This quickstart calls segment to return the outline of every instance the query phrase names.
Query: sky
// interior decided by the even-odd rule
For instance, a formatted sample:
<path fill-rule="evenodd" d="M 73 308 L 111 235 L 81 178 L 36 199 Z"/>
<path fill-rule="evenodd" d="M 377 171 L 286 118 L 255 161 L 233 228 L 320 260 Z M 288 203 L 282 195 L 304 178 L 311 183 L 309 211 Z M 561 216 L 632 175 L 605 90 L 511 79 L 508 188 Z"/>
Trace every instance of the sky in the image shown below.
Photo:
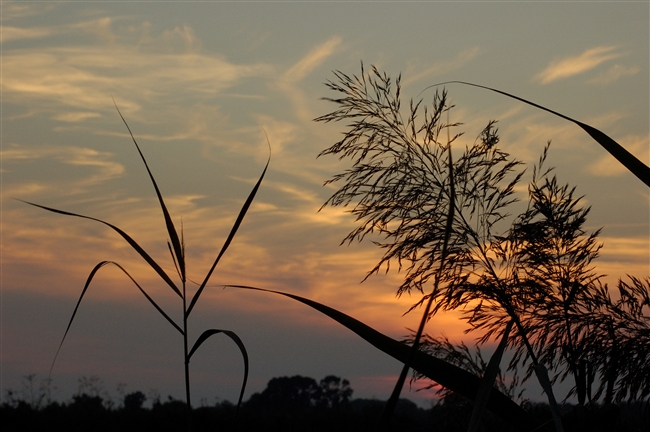
<path fill-rule="evenodd" d="M 344 208 L 319 208 L 336 189 L 322 183 L 350 166 L 350 161 L 316 155 L 339 140 L 346 124 L 312 121 L 337 107 L 321 98 L 337 96 L 324 86 L 335 70 L 359 75 L 361 61 L 395 77 L 401 73 L 404 107 L 409 98 L 432 100 L 430 85 L 455 79 L 490 86 L 524 97 L 600 129 L 647 164 L 650 160 L 649 129 L 650 5 L 646 2 L 273 2 L 151 1 L 1 2 L 2 337 L 2 396 L 21 387 L 21 377 L 30 374 L 45 378 L 87 276 L 96 264 L 106 259 L 120 263 L 174 319 L 180 320 L 182 305 L 177 297 L 115 231 L 99 223 L 50 213 L 24 204 L 15 198 L 99 218 L 124 229 L 173 275 L 164 223 L 151 182 L 112 100 L 118 105 L 146 157 L 177 227 L 183 226 L 190 280 L 202 282 L 268 158 L 267 134 L 272 150 L 269 169 L 249 213 L 189 319 L 192 340 L 207 328 L 231 329 L 241 337 L 250 355 L 250 377 L 245 399 L 264 388 L 272 377 L 302 375 L 320 379 L 329 374 L 349 379 L 357 397 L 388 398 L 402 365 L 328 318 L 290 299 L 263 293 L 220 288 L 224 284 L 252 285 L 305 296 L 345 312 L 397 340 L 417 326 L 419 315 L 403 313 L 420 297 L 394 296 L 404 274 L 392 271 L 361 281 L 382 255 L 371 241 L 338 246 L 356 224 Z M 610 285 L 629 274 L 646 278 L 650 264 L 650 214 L 648 189 L 575 125 L 505 97 L 475 88 L 448 84 L 452 121 L 462 122 L 459 145 L 470 144 L 490 119 L 497 119 L 503 149 L 527 164 L 534 164 L 547 141 L 552 139 L 549 160 L 561 182 L 575 185 L 590 211 L 587 230 L 601 229 L 602 248 L 596 269 Z M 83 301 L 53 371 L 56 398 L 68 399 L 76 389 L 79 377 L 99 376 L 111 394 L 121 382 L 128 390 L 184 398 L 182 339 L 117 267 L 106 267 L 99 272 Z M 191 360 L 192 397 L 195 404 L 237 399 L 243 369 L 240 352 L 228 338 L 214 337 Z M 437 316 L 427 325 L 427 333 L 473 344 L 459 312 Z M 415 384 L 403 394 L 425 407 L 434 395 Z M 525 201 L 525 182 L 516 192 Z M 533 385 L 526 396 L 539 398 Z"/>

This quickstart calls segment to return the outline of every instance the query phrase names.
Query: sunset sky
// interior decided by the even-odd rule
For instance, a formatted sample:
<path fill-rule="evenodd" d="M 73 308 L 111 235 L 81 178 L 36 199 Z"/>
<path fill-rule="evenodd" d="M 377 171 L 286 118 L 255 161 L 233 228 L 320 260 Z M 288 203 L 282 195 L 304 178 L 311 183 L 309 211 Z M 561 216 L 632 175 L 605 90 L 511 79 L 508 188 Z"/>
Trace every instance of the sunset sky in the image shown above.
<path fill-rule="evenodd" d="M 650 157 L 649 122 L 650 7 L 648 2 L 209 2 L 1 2 L 2 142 L 2 398 L 8 388 L 19 389 L 22 376 L 34 373 L 44 379 L 89 271 L 100 261 L 113 260 L 124 266 L 170 315 L 180 321 L 181 301 L 116 232 L 99 223 L 54 214 L 26 205 L 15 198 L 99 218 L 119 226 L 143 246 L 173 276 L 164 222 L 147 173 L 113 104 L 114 99 L 138 140 L 178 228 L 183 223 L 190 279 L 201 282 L 210 267 L 268 156 L 265 131 L 273 149 L 269 170 L 248 215 L 189 320 L 191 340 L 210 327 L 234 330 L 246 344 L 251 362 L 247 396 L 263 390 L 269 378 L 298 374 L 320 379 L 329 373 L 349 379 L 357 397 L 387 398 L 402 365 L 325 316 L 292 300 L 263 293 L 220 289 L 222 284 L 245 284 L 294 293 L 332 306 L 399 340 L 418 324 L 418 313 L 401 316 L 420 297 L 394 297 L 403 275 L 392 271 L 360 282 L 382 255 L 370 240 L 344 247 L 338 244 L 356 224 L 342 208 L 318 209 L 336 189 L 322 184 L 351 163 L 316 155 L 339 140 L 346 124 L 319 124 L 312 120 L 337 108 L 321 98 L 337 96 L 323 85 L 337 71 L 359 75 L 361 61 L 402 79 L 403 106 L 431 84 L 457 79 L 495 87 L 534 101 L 601 129 L 648 165 Z M 587 229 L 602 229 L 603 246 L 596 268 L 610 285 L 626 275 L 649 276 L 650 216 L 648 190 L 577 126 L 505 97 L 476 88 L 448 85 L 453 121 L 464 122 L 459 147 L 471 143 L 490 119 L 498 119 L 503 148 L 527 164 L 534 163 L 548 140 L 552 140 L 549 159 L 562 183 L 570 183 L 591 207 Z M 81 376 L 99 375 L 113 395 L 117 383 L 127 383 L 127 390 L 184 398 L 182 339 L 116 267 L 101 270 L 83 302 L 53 371 L 56 398 L 69 399 Z M 216 337 L 207 343 L 191 363 L 193 401 L 236 400 L 243 369 L 240 353 L 230 339 Z M 473 343 L 457 313 L 432 319 L 427 332 Z M 417 385 L 404 395 L 424 405 L 432 393 L 414 392 Z M 526 200 L 526 175 L 517 195 Z M 419 96 L 431 101 L 430 89 Z"/>

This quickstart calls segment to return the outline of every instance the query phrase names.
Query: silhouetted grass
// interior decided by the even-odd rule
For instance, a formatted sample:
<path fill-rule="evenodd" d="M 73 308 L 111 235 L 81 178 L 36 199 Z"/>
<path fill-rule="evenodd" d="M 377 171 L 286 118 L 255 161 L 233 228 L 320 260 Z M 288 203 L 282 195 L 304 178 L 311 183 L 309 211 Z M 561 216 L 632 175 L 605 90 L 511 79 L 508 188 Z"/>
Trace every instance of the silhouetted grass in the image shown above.
<path fill-rule="evenodd" d="M 177 324 L 138 283 L 121 264 L 111 261 L 102 261 L 93 268 L 88 277 L 73 312 L 52 364 L 50 371 L 51 372 L 85 294 L 98 271 L 105 266 L 111 264 L 120 269 L 135 285 L 138 289 L 175 330 L 183 336 L 184 365 L 186 400 L 187 411 L 191 412 L 190 380 L 189 365 L 192 356 L 205 341 L 216 334 L 223 334 L 233 340 L 242 353 L 244 365 L 244 375 L 237 407 L 238 411 L 242 401 L 248 376 L 248 355 L 244 344 L 235 332 L 225 329 L 209 329 L 204 331 L 190 348 L 188 337 L 188 320 L 193 309 L 221 258 L 228 248 L 245 216 L 257 192 L 267 170 L 270 160 L 270 156 L 261 175 L 241 209 L 235 222 L 217 257 L 200 285 L 193 295 L 188 292 L 185 259 L 185 247 L 182 230 L 179 234 L 167 209 L 162 195 L 145 158 L 125 119 L 116 106 L 117 111 L 125 125 L 149 175 L 162 211 L 169 239 L 167 243 L 170 254 L 180 282 L 180 288 L 163 269 L 132 237 L 118 227 L 101 219 L 65 211 L 29 202 L 23 201 L 28 204 L 55 213 L 91 220 L 106 225 L 116 232 L 139 254 L 181 300 L 182 304 L 182 325 Z"/>

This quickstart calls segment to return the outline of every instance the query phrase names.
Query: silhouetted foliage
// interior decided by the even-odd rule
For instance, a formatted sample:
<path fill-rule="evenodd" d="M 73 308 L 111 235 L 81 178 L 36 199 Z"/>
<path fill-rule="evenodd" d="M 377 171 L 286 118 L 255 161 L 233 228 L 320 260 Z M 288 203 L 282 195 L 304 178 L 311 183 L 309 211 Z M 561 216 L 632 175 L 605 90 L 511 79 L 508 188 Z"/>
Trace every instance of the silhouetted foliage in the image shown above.
<path fill-rule="evenodd" d="M 141 391 L 137 391 L 132 393 L 127 394 L 124 398 L 124 410 L 129 411 L 133 411 L 141 409 L 146 399 L 146 397 Z"/>
<path fill-rule="evenodd" d="M 595 292 L 595 300 L 589 311 L 584 311 L 582 320 L 577 324 L 578 330 L 584 334 L 583 348 L 588 354 L 587 369 L 591 377 L 598 376 L 600 383 L 593 396 L 589 387 L 589 399 L 598 400 L 602 394 L 605 403 L 620 402 L 624 400 L 633 401 L 643 401 L 650 406 L 650 278 L 640 279 L 629 276 L 629 283 L 619 279 L 617 286 L 618 298 L 613 299 L 607 285 L 598 283 L 593 288 Z"/>
<path fill-rule="evenodd" d="M 98 222 L 110 228 L 121 236 L 149 265 L 182 301 L 182 325 L 177 324 L 156 302 L 122 265 L 113 261 L 101 261 L 91 270 L 71 316 L 51 366 L 50 374 L 84 297 L 98 271 L 107 265 L 113 265 L 120 269 L 135 285 L 151 304 L 183 337 L 184 359 L 185 391 L 188 419 L 188 425 L 191 424 L 191 410 L 190 373 L 189 366 L 192 355 L 212 336 L 222 334 L 230 338 L 237 346 L 242 354 L 244 366 L 244 375 L 237 407 L 241 406 L 248 376 L 248 355 L 244 344 L 237 334 L 228 329 L 205 329 L 192 345 L 188 337 L 188 319 L 201 294 L 205 288 L 221 258 L 228 248 L 237 232 L 261 184 L 270 163 L 270 155 L 260 177 L 245 201 L 234 223 L 215 260 L 202 282 L 194 292 L 187 285 L 184 236 L 181 224 L 180 236 L 173 222 L 156 181 L 142 152 L 128 124 L 115 104 L 116 109 L 126 128 L 146 169 L 159 202 L 169 238 L 166 242 L 180 283 L 174 282 L 160 264 L 149 255 L 132 237 L 117 226 L 100 219 L 23 201 L 28 204 L 55 213 Z M 80 383 L 80 386 L 87 385 L 93 387 L 95 383 Z M 87 393 L 82 388 L 79 393 Z M 112 404 L 109 398 L 105 403 Z"/>
<path fill-rule="evenodd" d="M 473 351 L 463 342 L 457 345 L 451 342 L 446 336 L 440 337 L 435 337 L 425 334 L 421 340 L 419 349 L 433 356 L 437 357 L 462 368 L 480 377 L 484 376 L 487 366 L 487 362 L 484 358 L 479 344 L 475 344 Z M 526 399 L 522 397 L 524 389 L 520 387 L 521 381 L 516 369 L 507 375 L 499 368 L 494 386 L 501 392 L 520 403 L 525 403 Z M 441 397 L 443 402 L 450 403 L 457 403 L 458 399 L 452 391 L 435 383 L 430 383 L 420 389 L 428 389 L 437 388 L 437 392 Z M 426 377 L 414 370 L 411 383 Z M 414 336 L 411 335 L 404 340 L 407 344 L 412 344 Z"/>
<path fill-rule="evenodd" d="M 244 404 L 242 414 L 237 423 L 231 423 L 237 406 L 227 400 L 193 409 L 192 430 L 197 432 L 219 430 L 246 431 L 327 431 L 356 432 L 375 431 L 378 419 L 386 402 L 374 399 L 351 399 L 352 389 L 347 381 L 335 376 L 327 376 L 319 382 L 307 376 L 273 378 L 265 390 L 253 396 Z M 17 397 L 15 392 L 0 407 L 0 416 L 3 432 L 34 430 L 161 432 L 183 430 L 187 427 L 185 402 L 169 397 L 162 401 L 156 397 L 151 408 L 142 407 L 145 397 L 142 392 L 136 391 L 124 395 L 120 403 L 110 404 L 101 396 L 77 393 L 69 403 L 49 402 L 37 408 Z M 404 399 L 398 401 L 393 418 L 394 430 L 408 432 L 439 430 L 447 432 L 466 431 L 472 403 L 452 392 L 428 409 L 420 408 L 411 401 Z M 586 410 L 588 431 L 643 432 L 650 426 L 650 412 L 639 403 L 623 404 L 602 407 L 594 406 Z M 539 424 L 545 423 L 551 416 L 547 405 L 525 402 L 524 407 Z M 576 407 L 566 405 L 562 408 L 566 413 L 563 419 L 567 431 L 582 431 Z M 487 414 L 482 421 L 482 430 L 488 432 L 510 430 L 503 420 Z M 309 408 L 300 404 L 277 404 L 279 399 L 296 400 L 296 395 L 309 396 Z M 272 408 L 260 402 L 271 394 L 275 395 Z M 339 405 L 322 403 L 323 398 L 329 402 L 339 401 Z M 331 391 L 328 397 L 321 393 L 328 387 Z M 452 352 L 452 344 L 443 350 Z M 540 431 L 550 430 L 544 426 Z"/>
<path fill-rule="evenodd" d="M 520 283 L 516 250 L 508 238 L 509 206 L 517 201 L 513 191 L 524 173 L 518 170 L 521 163 L 499 148 L 499 136 L 494 121 L 490 121 L 472 144 L 467 144 L 460 156 L 453 160 L 451 154 L 452 145 L 460 135 L 450 138 L 449 129 L 460 125 L 443 121 L 443 115 L 449 113 L 446 91 L 435 93 L 430 110 L 420 102 L 411 101 L 407 119 L 402 118 L 400 96 L 400 77 L 395 82 L 394 91 L 391 78 L 374 68 L 367 76 L 362 67 L 361 75 L 350 77 L 341 72 L 334 72 L 338 82 L 327 81 L 328 88 L 345 95 L 339 99 L 325 98 L 339 105 L 339 109 L 316 119 L 323 122 L 351 120 L 343 139 L 321 153 L 352 159 L 352 168 L 334 176 L 328 183 L 344 182 L 324 205 L 341 206 L 355 205 L 350 211 L 360 223 L 343 241 L 363 240 L 367 234 L 376 233 L 381 239 L 373 242 L 386 251 L 380 261 L 367 275 L 375 273 L 384 266 L 389 270 L 391 261 L 396 262 L 399 270 L 406 266 L 406 275 L 396 294 L 418 290 L 424 295 L 409 311 L 426 303 L 425 313 L 427 319 L 441 310 L 467 309 L 469 316 L 468 322 L 475 329 L 484 326 L 481 317 L 493 319 L 484 341 L 500 332 L 512 321 L 517 329 L 513 338 L 520 338 L 525 346 L 553 406 L 554 400 L 550 386 L 546 386 L 545 373 L 538 361 L 521 318 L 522 311 L 530 304 L 531 287 Z M 414 340 L 414 349 L 419 343 L 420 329 Z M 445 130 L 447 136 L 445 141 L 441 135 Z M 402 387 L 398 381 L 396 392 Z M 405 377 L 405 368 L 400 379 Z"/>
<path fill-rule="evenodd" d="M 270 411 L 280 411 L 305 412 L 318 409 L 339 408 L 349 403 L 350 398 L 353 392 L 347 380 L 331 375 L 324 378 L 318 383 L 312 378 L 297 375 L 290 377 L 272 378 L 263 392 L 253 394 L 248 402 L 247 406 Z"/>
<path fill-rule="evenodd" d="M 552 383 L 572 375 L 574 383 L 568 396 L 576 395 L 580 406 L 596 404 L 603 393 L 605 402 L 646 399 L 650 393 L 648 366 L 650 362 L 650 315 L 642 309 L 649 304 L 648 283 L 632 278 L 631 284 L 619 283 L 620 300 L 612 300 L 606 286 L 602 286 L 592 263 L 602 246 L 597 241 L 600 229 L 588 234 L 584 227 L 590 208 L 583 208 L 574 188 L 560 183 L 544 166 L 550 142 L 544 149 L 530 181 L 527 209 L 513 217 L 517 197 L 514 190 L 524 176 L 523 164 L 500 148 L 498 130 L 491 120 L 472 144 L 458 145 L 460 135 L 449 132 L 461 124 L 450 122 L 446 90 L 436 91 L 430 107 L 412 99 L 407 110 L 401 109 L 400 76 L 394 81 L 385 73 L 381 73 L 374 67 L 366 73 L 362 64 L 360 76 L 334 72 L 335 79 L 325 84 L 341 97 L 324 99 L 337 104 L 337 109 L 314 120 L 324 122 L 347 121 L 344 137 L 319 155 L 332 155 L 351 160 L 352 165 L 326 182 L 340 186 L 324 205 L 349 207 L 358 224 L 341 242 L 363 241 L 368 234 L 385 253 L 365 278 L 393 264 L 406 273 L 396 295 L 418 291 L 423 295 L 407 312 L 424 305 L 426 319 L 440 311 L 463 310 L 470 331 L 480 331 L 479 344 L 503 338 L 516 353 L 509 367 L 529 366 L 524 380 L 534 372 L 548 397 L 554 415 L 555 429 L 562 430 L 559 410 L 552 391 Z M 459 349 L 429 337 L 427 349 L 449 361 Z M 463 367 L 470 370 L 482 362 L 461 345 L 465 361 Z M 409 341 L 417 350 L 422 333 L 421 328 Z M 405 368 L 393 396 L 400 391 Z M 547 370 L 556 373 L 549 381 Z"/>

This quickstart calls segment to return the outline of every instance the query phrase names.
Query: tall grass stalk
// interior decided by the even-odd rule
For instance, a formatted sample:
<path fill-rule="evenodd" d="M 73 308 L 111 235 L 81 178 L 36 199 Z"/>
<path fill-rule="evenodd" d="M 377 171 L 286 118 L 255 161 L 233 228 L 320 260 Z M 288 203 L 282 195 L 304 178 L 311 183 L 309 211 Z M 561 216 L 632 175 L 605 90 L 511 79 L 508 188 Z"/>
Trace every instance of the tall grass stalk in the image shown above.
<path fill-rule="evenodd" d="M 270 154 L 262 173 L 246 200 L 214 262 L 196 291 L 192 295 L 187 288 L 187 283 L 185 246 L 182 228 L 179 234 L 165 204 L 163 197 L 145 158 L 129 126 L 116 105 L 117 110 L 144 164 L 154 188 L 162 211 L 169 239 L 167 244 L 177 275 L 180 280 L 180 288 L 163 269 L 132 237 L 115 225 L 100 219 L 53 208 L 21 200 L 27 204 L 55 213 L 96 221 L 109 227 L 116 232 L 139 254 L 170 289 L 181 299 L 182 311 L 182 321 L 181 326 L 171 318 L 121 264 L 111 261 L 102 261 L 93 268 L 85 283 L 58 348 L 50 369 L 50 375 L 82 301 L 91 283 L 99 270 L 109 264 L 114 265 L 123 272 L 161 315 L 182 337 L 184 366 L 185 395 L 188 412 L 188 429 L 191 425 L 190 361 L 195 352 L 212 336 L 222 334 L 231 339 L 238 347 L 243 357 L 244 373 L 235 416 L 236 417 L 241 405 L 247 382 L 249 365 L 247 352 L 244 344 L 235 332 L 225 329 L 206 329 L 191 346 L 188 336 L 188 326 L 191 313 L 220 260 L 230 245 L 242 222 L 261 184 L 269 165 Z"/>

